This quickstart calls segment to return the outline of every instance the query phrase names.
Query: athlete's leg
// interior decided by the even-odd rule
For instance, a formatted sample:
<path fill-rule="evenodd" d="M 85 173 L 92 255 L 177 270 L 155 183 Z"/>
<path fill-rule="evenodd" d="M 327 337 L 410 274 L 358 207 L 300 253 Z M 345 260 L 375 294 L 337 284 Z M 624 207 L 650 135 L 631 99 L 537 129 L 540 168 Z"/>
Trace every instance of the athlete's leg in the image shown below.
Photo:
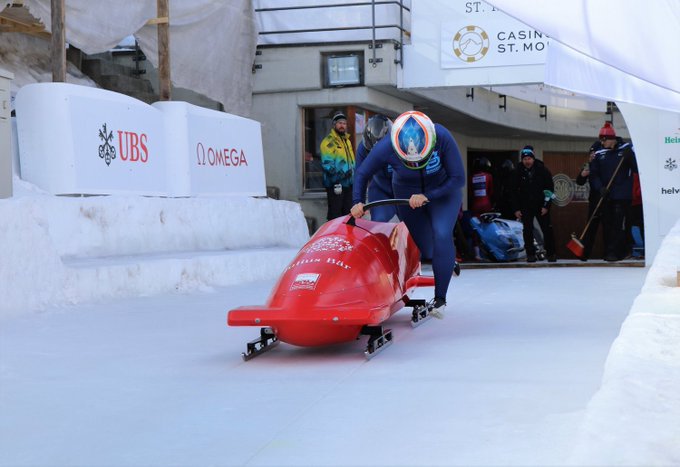
<path fill-rule="evenodd" d="M 435 297 L 440 297 L 445 299 L 452 276 L 455 262 L 455 248 L 452 233 L 461 206 L 462 198 L 461 189 L 456 192 L 428 203 L 425 208 L 431 220 L 432 230 L 432 243 L 433 247 L 432 264 L 435 281 Z"/>

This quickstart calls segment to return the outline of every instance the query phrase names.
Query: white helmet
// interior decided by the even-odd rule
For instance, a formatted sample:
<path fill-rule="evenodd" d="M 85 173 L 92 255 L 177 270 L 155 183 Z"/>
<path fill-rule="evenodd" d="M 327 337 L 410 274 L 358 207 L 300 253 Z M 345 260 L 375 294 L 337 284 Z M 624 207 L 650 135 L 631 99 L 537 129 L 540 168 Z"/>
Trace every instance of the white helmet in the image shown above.
<path fill-rule="evenodd" d="M 398 116 L 392 127 L 391 134 L 391 140 L 393 148 L 396 154 L 406 167 L 413 169 L 419 169 L 426 166 L 433 151 L 436 141 L 436 134 L 434 125 L 430 118 L 422 112 L 416 111 L 408 111 Z"/>

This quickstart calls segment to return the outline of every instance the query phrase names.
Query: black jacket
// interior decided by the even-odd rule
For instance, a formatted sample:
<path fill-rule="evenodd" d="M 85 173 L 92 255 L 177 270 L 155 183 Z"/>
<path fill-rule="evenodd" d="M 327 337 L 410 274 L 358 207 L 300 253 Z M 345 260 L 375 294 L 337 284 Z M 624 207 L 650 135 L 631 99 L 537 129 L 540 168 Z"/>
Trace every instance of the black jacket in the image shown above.
<path fill-rule="evenodd" d="M 518 164 L 512 179 L 512 205 L 514 211 L 520 210 L 526 212 L 530 212 L 539 213 L 542 207 L 550 208 L 551 199 L 546 199 L 544 191 L 554 192 L 554 185 L 551 173 L 540 160 L 535 160 L 531 169 L 527 169 L 522 163 Z"/>
<path fill-rule="evenodd" d="M 590 189 L 599 192 L 607 185 L 620 161 L 623 159 L 622 165 L 613 181 L 609 191 L 609 199 L 616 200 L 630 200 L 632 197 L 633 174 L 638 172 L 634 151 L 631 143 L 626 143 L 622 139 L 617 137 L 617 143 L 614 149 L 601 149 L 596 152 L 596 156 L 590 165 L 591 172 L 589 177 Z"/>

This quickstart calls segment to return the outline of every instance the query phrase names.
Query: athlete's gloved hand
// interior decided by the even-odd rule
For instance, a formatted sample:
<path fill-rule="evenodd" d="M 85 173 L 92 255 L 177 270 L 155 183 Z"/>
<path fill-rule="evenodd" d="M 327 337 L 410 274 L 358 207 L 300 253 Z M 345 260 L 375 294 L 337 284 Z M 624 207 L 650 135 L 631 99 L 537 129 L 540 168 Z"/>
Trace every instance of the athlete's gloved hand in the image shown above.
<path fill-rule="evenodd" d="M 351 209 L 351 215 L 355 218 L 361 218 L 364 214 L 364 208 L 363 210 L 364 204 L 362 203 L 356 203 Z"/>
<path fill-rule="evenodd" d="M 415 194 L 410 197 L 409 202 L 410 207 L 413 209 L 421 207 L 429 201 L 427 197 L 425 195 L 421 194 Z"/>

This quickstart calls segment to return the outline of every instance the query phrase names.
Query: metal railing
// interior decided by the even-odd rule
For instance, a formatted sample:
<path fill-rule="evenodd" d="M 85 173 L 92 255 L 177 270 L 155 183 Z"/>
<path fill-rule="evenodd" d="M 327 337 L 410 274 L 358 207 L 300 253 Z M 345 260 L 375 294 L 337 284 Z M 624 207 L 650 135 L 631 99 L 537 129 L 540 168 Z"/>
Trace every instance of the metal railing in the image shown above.
<path fill-rule="evenodd" d="M 376 56 L 376 50 L 378 41 L 376 38 L 376 30 L 381 29 L 394 29 L 399 31 L 399 40 L 387 39 L 395 44 L 395 49 L 399 50 L 399 59 L 394 61 L 403 67 L 403 44 L 405 36 L 410 36 L 410 31 L 404 27 L 404 12 L 410 14 L 410 8 L 404 4 L 404 0 L 371 0 L 373 1 L 353 2 L 347 2 L 327 4 L 262 8 L 255 8 L 255 14 L 297 10 L 302 12 L 315 9 L 328 8 L 364 7 L 371 6 L 371 24 L 358 26 L 347 26 L 316 28 L 290 29 L 259 31 L 259 36 L 304 33 L 313 33 L 326 32 L 349 31 L 371 30 L 371 47 L 373 51 L 373 57 L 370 61 L 375 67 L 380 60 Z M 391 4 L 399 7 L 399 24 L 386 24 L 376 25 L 376 12 L 375 10 L 377 5 L 389 5 Z M 298 43 L 301 45 L 307 45 L 315 43 L 327 43 L 327 41 L 310 42 Z M 305 22 L 309 22 L 307 17 Z"/>

